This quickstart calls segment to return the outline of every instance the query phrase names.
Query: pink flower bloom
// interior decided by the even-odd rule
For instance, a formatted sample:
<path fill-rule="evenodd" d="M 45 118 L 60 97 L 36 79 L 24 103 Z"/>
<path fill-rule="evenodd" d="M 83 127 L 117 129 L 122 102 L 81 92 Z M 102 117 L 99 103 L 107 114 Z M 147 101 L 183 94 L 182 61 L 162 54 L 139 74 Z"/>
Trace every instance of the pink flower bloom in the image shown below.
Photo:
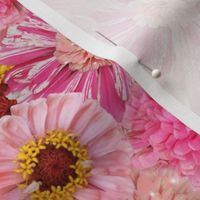
<path fill-rule="evenodd" d="M 133 0 L 135 1 L 124 2 L 124 5 L 117 9 L 100 10 L 92 15 L 95 18 L 99 25 L 98 31 L 116 43 L 128 49 L 137 56 L 140 61 L 153 69 L 155 68 L 159 68 L 171 70 L 178 66 L 192 64 L 190 61 L 196 60 L 196 56 L 195 52 L 199 50 L 199 40 L 198 36 L 200 31 L 199 28 L 199 18 L 200 2 L 197 0 L 175 0 L 171 1 L 165 0 Z M 193 53 L 188 52 L 186 51 L 191 48 Z M 188 43 L 183 42 L 187 39 Z"/>
<path fill-rule="evenodd" d="M 95 100 L 84 100 L 83 96 L 77 93 L 70 94 L 53 94 L 48 96 L 47 99 L 40 99 L 26 103 L 16 105 L 11 108 L 11 116 L 5 116 L 0 119 L 0 130 L 1 134 L 0 143 L 1 144 L 0 153 L 1 166 L 0 169 L 0 198 L 8 200 L 15 199 L 38 199 L 65 199 L 63 198 L 80 200 L 87 199 L 99 200 L 104 199 L 130 199 L 133 195 L 134 186 L 129 174 L 130 150 L 128 143 L 123 138 L 122 130 L 112 117 L 101 108 Z"/>
<path fill-rule="evenodd" d="M 169 165 L 177 169 L 181 175 L 190 177 L 194 185 L 200 186 L 200 156 L 200 135 L 190 129 L 183 124 L 177 119 L 169 113 L 164 109 L 150 97 L 146 94 L 144 90 L 135 83 L 132 89 L 132 96 L 127 104 L 125 113 L 123 121 L 123 125 L 130 130 L 129 134 L 131 143 L 133 147 L 134 153 L 132 161 L 133 161 L 133 166 L 137 168 L 147 168 L 156 165 L 158 162 L 162 165 Z"/>
<path fill-rule="evenodd" d="M 136 189 L 133 200 L 199 200 L 200 191 L 193 188 L 187 179 L 179 177 L 174 171 L 168 170 L 167 169 L 163 170 L 159 170 L 155 168 L 151 169 L 145 170 L 138 172 L 133 172 L 133 180 L 136 186 Z"/>
<path fill-rule="evenodd" d="M 78 70 L 87 71 L 91 69 L 97 69 L 102 66 L 108 65 L 112 65 L 114 63 L 113 62 L 96 56 L 84 50 L 80 47 L 73 43 L 62 35 L 61 34 L 57 34 L 56 40 L 57 40 L 56 50 L 55 55 L 58 60 L 61 64 L 69 64 L 69 68 L 72 70 Z"/>
<path fill-rule="evenodd" d="M 118 65 L 114 63 L 111 65 L 105 65 L 95 70 L 90 70 L 86 72 L 82 72 L 78 70 L 73 71 L 69 69 L 68 65 L 61 65 L 54 56 L 55 48 L 55 38 L 56 32 L 44 22 L 33 15 L 29 14 L 25 21 L 12 28 L 16 28 L 17 35 L 11 35 L 3 41 L 4 46 L 0 51 L 1 56 L 0 63 L 5 64 L 16 65 L 13 69 L 6 74 L 5 81 L 9 86 L 9 90 L 7 94 L 11 98 L 17 99 L 17 102 L 21 102 L 48 96 L 48 94 L 58 92 L 83 92 L 86 98 L 98 99 L 103 107 L 119 121 L 121 120 L 125 109 L 125 101 L 127 100 L 129 93 L 129 87 L 131 79 L 125 71 Z M 17 37 L 18 42 L 12 42 Z"/>
<path fill-rule="evenodd" d="M 198 66 L 200 59 L 198 52 L 200 52 L 200 0 L 131 0 L 116 8 L 100 9 L 95 11 L 92 17 L 96 19 L 98 26 L 97 31 L 100 32 L 109 39 L 115 43 L 124 47 L 133 53 L 141 63 L 152 69 L 160 69 L 162 72 L 162 81 L 159 83 L 164 86 L 168 92 L 183 104 L 190 108 L 195 113 L 200 114 L 199 102 L 200 96 L 200 88 L 196 86 L 199 85 Z"/>
<path fill-rule="evenodd" d="M 22 18 L 24 11 L 21 5 L 18 4 L 16 0 L 0 0 L 0 40 L 4 37 L 7 29 L 9 25 L 13 24 L 17 22 L 22 19 Z"/>

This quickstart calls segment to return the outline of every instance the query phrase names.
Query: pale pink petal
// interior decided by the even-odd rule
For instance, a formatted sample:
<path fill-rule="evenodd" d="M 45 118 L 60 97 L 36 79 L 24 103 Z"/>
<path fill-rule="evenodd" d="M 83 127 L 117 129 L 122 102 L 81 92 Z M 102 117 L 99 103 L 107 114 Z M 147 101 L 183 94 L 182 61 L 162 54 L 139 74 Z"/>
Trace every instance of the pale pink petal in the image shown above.
<path fill-rule="evenodd" d="M 130 168 L 130 159 L 129 155 L 125 152 L 119 150 L 115 150 L 117 151 L 112 152 L 97 158 L 94 158 L 93 163 L 94 167 L 100 168 L 98 167 L 107 168 L 118 168 L 127 166 L 127 167 L 129 166 Z M 119 163 L 118 165 L 114 166 L 114 163 L 117 163 L 115 162 Z"/>
<path fill-rule="evenodd" d="M 15 160 L 16 157 L 18 153 L 18 149 L 14 148 L 10 145 L 9 144 L 2 141 L 0 141 L 0 146 L 4 147 L 5 148 L 0 148 L 0 162 L 3 160 L 13 160 L 11 161 Z"/>
<path fill-rule="evenodd" d="M 75 192 L 73 196 L 78 200 L 99 200 L 101 199 L 101 195 L 99 190 L 95 189 L 85 188 L 86 189 L 82 189 Z"/>
<path fill-rule="evenodd" d="M 118 139 L 121 137 L 122 140 L 123 136 L 122 137 L 121 133 L 117 127 L 115 129 L 109 130 L 103 135 L 99 137 L 95 138 L 95 140 L 91 141 L 92 142 L 88 144 L 88 147 L 90 151 L 90 156 L 93 158 L 102 156 L 109 153 L 113 152 L 114 148 L 116 150 L 118 146 L 120 146 L 123 141 Z"/>
<path fill-rule="evenodd" d="M 33 140 L 33 138 L 29 128 L 27 125 L 25 120 L 17 116 L 6 116 L 0 119 L 0 138 L 5 142 L 14 148 L 18 148 L 22 146 L 28 141 Z"/>
<path fill-rule="evenodd" d="M 47 100 L 47 104 L 48 108 L 46 122 L 45 126 L 47 130 L 52 130 L 56 129 L 56 127 L 58 119 L 59 112 L 60 110 L 58 109 L 59 107 L 60 102 L 63 97 L 63 95 L 61 94 L 57 95 L 49 95 L 48 99 Z"/>
<path fill-rule="evenodd" d="M 121 192 L 121 195 L 126 194 L 128 194 L 127 199 L 129 195 L 129 197 L 130 199 L 133 195 L 133 191 L 134 185 L 131 179 L 125 178 L 126 177 L 109 176 L 97 175 L 89 178 L 89 183 L 103 190 L 114 192 L 117 192 L 119 195 Z M 115 183 L 119 182 L 118 183 L 118 184 Z"/>
<path fill-rule="evenodd" d="M 63 94 L 55 95 L 57 94 L 49 95 L 49 97 L 47 99 L 48 110 L 46 124 L 46 129 L 48 130 L 52 130 L 58 128 L 66 130 L 70 130 L 70 124 L 71 124 L 74 117 L 79 110 L 83 101 L 83 97 L 81 94 L 77 93 L 70 93 L 67 95 Z"/>
<path fill-rule="evenodd" d="M 27 200 L 30 198 L 27 198 L 27 195 L 23 193 L 23 191 L 19 189 L 17 187 L 12 189 L 11 189 L 3 194 L 0 194 L 0 198 L 2 199 L 9 200 Z"/>
<path fill-rule="evenodd" d="M 70 126 L 74 118 L 81 108 L 81 107 L 83 103 L 83 95 L 79 93 L 69 93 L 68 95 L 63 97 L 62 100 L 59 105 L 61 107 L 57 109 L 61 111 L 60 112 L 58 115 L 57 127 L 62 129 L 66 130 L 70 129 Z M 79 121 L 75 122 L 78 123 L 78 122 Z"/>
<path fill-rule="evenodd" d="M 106 113 L 104 113 L 104 110 L 99 106 L 97 102 L 95 102 L 92 100 L 86 100 L 84 104 L 80 108 L 79 112 L 75 115 L 71 125 L 70 128 L 72 130 L 76 133 L 79 132 L 80 136 L 80 140 L 82 144 L 86 144 L 95 138 L 102 136 L 104 133 L 112 131 L 117 125 L 112 116 Z"/>
<path fill-rule="evenodd" d="M 27 119 L 28 111 L 28 103 L 21 103 L 23 104 L 19 105 L 12 106 L 10 110 L 11 110 L 11 114 L 14 115 L 19 116 L 25 119 Z"/>
<path fill-rule="evenodd" d="M 0 161 L 1 162 L 0 169 L 0 174 L 5 173 L 7 173 L 15 171 L 16 167 L 16 164 L 13 159 L 12 161 L 10 160 L 6 161 Z"/>
<path fill-rule="evenodd" d="M 22 176 L 14 172 L 9 172 L 7 173 L 0 173 L 0 189 L 11 186 L 15 186 L 23 181 Z"/>
<path fill-rule="evenodd" d="M 26 121 L 30 128 L 32 135 L 36 137 L 37 138 L 44 136 L 45 132 L 45 126 L 47 111 L 47 107 L 46 102 L 44 99 L 40 99 L 35 101 L 30 102 L 30 104 L 25 103 L 21 105 L 17 105 L 12 107 L 11 112 L 14 115 L 16 115 L 23 118 Z"/>

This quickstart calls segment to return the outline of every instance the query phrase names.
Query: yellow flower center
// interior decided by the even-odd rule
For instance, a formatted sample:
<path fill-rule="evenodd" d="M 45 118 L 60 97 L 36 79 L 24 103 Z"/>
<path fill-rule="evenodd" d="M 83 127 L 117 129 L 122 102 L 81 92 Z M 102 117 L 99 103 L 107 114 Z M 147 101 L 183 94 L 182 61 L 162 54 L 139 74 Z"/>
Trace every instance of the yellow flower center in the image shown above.
<path fill-rule="evenodd" d="M 0 83 L 4 82 L 3 81 L 3 79 L 5 75 L 5 73 L 13 68 L 13 66 L 4 65 L 0 64 Z"/>
<path fill-rule="evenodd" d="M 73 138 L 73 134 L 68 131 L 59 130 L 55 130 L 47 133 L 45 138 L 40 139 L 37 141 L 31 141 L 25 145 L 20 148 L 20 152 L 17 157 L 17 167 L 16 172 L 21 174 L 24 180 L 24 183 L 19 185 L 19 187 L 26 190 L 31 183 L 38 183 L 38 188 L 33 191 L 30 195 L 32 200 L 62 200 L 64 199 L 69 200 L 73 199 L 73 194 L 76 190 L 78 188 L 84 187 L 88 185 L 87 179 L 90 174 L 91 168 L 88 164 L 89 158 L 88 153 L 86 147 L 81 145 L 79 141 L 75 138 Z"/>

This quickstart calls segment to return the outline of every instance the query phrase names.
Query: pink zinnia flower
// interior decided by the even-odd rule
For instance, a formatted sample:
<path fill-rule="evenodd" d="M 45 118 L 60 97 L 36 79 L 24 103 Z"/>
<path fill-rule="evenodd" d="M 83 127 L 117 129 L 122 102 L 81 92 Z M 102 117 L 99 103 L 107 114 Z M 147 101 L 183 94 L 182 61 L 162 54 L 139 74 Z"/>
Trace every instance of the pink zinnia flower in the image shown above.
<path fill-rule="evenodd" d="M 150 169 L 137 172 L 133 172 L 133 180 L 136 186 L 136 191 L 135 191 L 133 200 L 199 200 L 200 198 L 200 191 L 192 187 L 190 183 L 187 179 L 180 177 L 172 170 L 167 169 L 161 170 L 154 168 L 150 168 Z"/>
<path fill-rule="evenodd" d="M 9 25 L 13 24 L 17 22 L 22 18 L 24 11 L 21 5 L 18 4 L 16 0 L 0 0 L 0 40 L 4 37 L 7 29 Z"/>
<path fill-rule="evenodd" d="M 177 169 L 181 175 L 190 177 L 194 185 L 200 186 L 200 135 L 187 127 L 177 119 L 164 109 L 156 102 L 150 97 L 147 94 L 142 88 L 135 83 L 132 89 L 132 96 L 127 104 L 126 109 L 125 116 L 124 114 L 123 124 L 129 131 L 130 140 L 132 144 L 134 152 L 133 159 L 132 159 L 134 167 L 139 168 L 147 168 L 156 165 L 158 162 L 162 165 L 170 165 Z"/>
<path fill-rule="evenodd" d="M 94 55 L 86 51 L 80 47 L 73 43 L 61 34 L 57 34 L 56 41 L 57 39 L 56 50 L 55 55 L 60 63 L 63 64 L 69 64 L 69 68 L 72 70 L 76 70 L 87 71 L 93 69 L 97 69 L 102 66 L 108 65 L 112 65 L 113 63 L 112 61 L 101 58 Z"/>
<path fill-rule="evenodd" d="M 69 65 L 60 64 L 55 57 L 54 54 L 56 47 L 55 41 L 56 33 L 50 26 L 40 19 L 29 13 L 25 20 L 18 25 L 12 27 L 12 29 L 16 29 L 16 33 L 13 31 L 3 42 L 4 45 L 0 51 L 0 63 L 15 66 L 11 71 L 9 71 L 5 77 L 5 83 L 9 84 L 9 89 L 6 95 L 17 100 L 17 102 L 29 101 L 41 97 L 47 97 L 49 93 L 62 92 L 83 92 L 86 98 L 91 98 L 96 99 L 100 102 L 101 106 L 114 116 L 114 118 L 120 121 L 125 109 L 125 101 L 127 100 L 129 93 L 129 87 L 131 80 L 129 76 L 120 66 L 115 63 L 111 65 L 105 65 L 95 70 L 91 70 L 84 72 L 77 70 L 72 71 L 69 67 Z"/>
<path fill-rule="evenodd" d="M 107 199 L 111 200 L 122 199 L 129 199 L 133 194 L 134 187 L 129 173 L 130 149 L 126 140 L 124 140 L 121 128 L 105 110 L 100 107 L 96 101 L 92 100 L 88 100 L 84 101 L 83 96 L 77 93 L 69 94 L 55 94 L 49 95 L 47 99 L 40 99 L 28 103 L 24 103 L 16 105 L 11 108 L 11 116 L 5 116 L 0 119 L 0 130 L 1 134 L 0 143 L 1 144 L 0 153 L 1 166 L 0 169 L 0 198 L 8 200 L 15 199 L 31 199 L 35 200 L 50 199 L 54 200 L 59 199 L 74 199 L 78 200 L 87 199 L 96 200 Z"/>

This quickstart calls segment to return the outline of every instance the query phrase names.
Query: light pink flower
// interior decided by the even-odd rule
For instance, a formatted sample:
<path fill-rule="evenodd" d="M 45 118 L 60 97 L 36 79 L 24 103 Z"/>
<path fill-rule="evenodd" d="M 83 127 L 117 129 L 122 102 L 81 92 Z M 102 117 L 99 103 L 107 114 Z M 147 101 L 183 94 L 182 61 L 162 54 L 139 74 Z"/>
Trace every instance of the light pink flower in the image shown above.
<path fill-rule="evenodd" d="M 200 94 L 200 87 L 196 87 L 199 83 L 198 64 L 200 61 L 199 51 L 200 52 L 200 0 L 133 0 L 125 3 L 117 8 L 111 8 L 95 10 L 95 11 L 92 17 L 96 19 L 98 26 L 97 31 L 100 32 L 109 39 L 115 43 L 124 47 L 133 53 L 141 63 L 152 69 L 160 69 L 162 72 L 162 81 L 159 82 L 170 94 L 183 104 L 199 115 L 200 115 L 200 108 L 199 104 Z"/>
<path fill-rule="evenodd" d="M 86 199 L 98 200 L 105 199 L 113 200 L 120 199 L 129 199 L 133 194 L 134 187 L 129 173 L 130 165 L 130 149 L 128 144 L 123 138 L 122 131 L 119 126 L 110 115 L 105 112 L 95 100 L 88 100 L 84 101 L 83 96 L 77 93 L 69 94 L 55 94 L 49 95 L 47 99 L 40 99 L 26 103 L 16 105 L 11 108 L 11 116 L 6 116 L 0 119 L 0 131 L 1 135 L 0 142 L 1 146 L 0 151 L 0 158 L 1 162 L 0 173 L 0 198 L 8 200 L 15 199 L 41 199 L 41 197 L 36 198 L 37 194 L 48 191 L 57 195 L 63 195 L 59 191 L 70 182 L 75 190 L 73 193 L 66 189 L 65 194 L 70 194 L 69 199 L 81 200 Z M 80 180 L 86 179 L 84 182 L 72 182 L 82 173 Z M 78 172 L 73 170 L 74 162 L 80 167 Z M 56 192 L 53 190 L 53 186 L 60 190 Z M 83 188 L 75 187 L 82 184 Z M 58 199 L 55 195 L 52 199 Z M 28 165 L 25 159 L 29 160 Z M 25 184 L 20 186 L 21 182 Z M 68 140 L 73 141 L 68 143 Z"/>
<path fill-rule="evenodd" d="M 96 99 L 100 102 L 101 106 L 114 116 L 114 118 L 120 121 L 125 109 L 125 101 L 127 100 L 129 93 L 129 87 L 131 80 L 129 76 L 120 66 L 115 63 L 111 65 L 105 65 L 95 70 L 90 70 L 86 72 L 82 72 L 78 70 L 73 71 L 69 69 L 68 65 L 61 65 L 54 56 L 55 48 L 55 38 L 56 32 L 50 26 L 40 19 L 30 13 L 29 13 L 25 20 L 18 25 L 11 27 L 17 31 L 13 32 L 1 42 L 5 45 L 0 50 L 0 63 L 16 66 L 12 70 L 7 73 L 5 77 L 5 81 L 9 86 L 9 90 L 7 94 L 10 98 L 14 98 L 19 102 L 28 101 L 42 97 L 47 97 L 49 93 L 66 92 L 83 92 L 86 98 L 91 98 Z M 18 42 L 14 42 L 16 37 Z"/>
<path fill-rule="evenodd" d="M 128 49 L 137 56 L 140 61 L 153 69 L 156 68 L 168 69 L 168 70 L 186 60 L 185 57 L 192 56 L 193 60 L 197 57 L 193 54 L 191 55 L 186 53 L 188 49 L 193 47 L 195 52 L 196 47 L 198 50 L 199 39 L 197 35 L 200 31 L 198 27 L 199 19 L 200 1 L 196 0 L 176 0 L 172 1 L 164 0 L 133 0 L 135 1 L 124 2 L 124 5 L 118 9 L 114 9 L 100 10 L 94 13 L 93 16 L 99 24 L 98 32 L 99 31 L 111 40 L 120 45 Z M 188 40 L 187 44 L 182 41 Z"/>
<path fill-rule="evenodd" d="M 97 69 L 102 66 L 108 65 L 112 65 L 114 63 L 113 62 L 96 56 L 86 51 L 80 47 L 73 43 L 62 35 L 61 34 L 57 34 L 56 40 L 57 40 L 56 50 L 55 55 L 60 63 L 63 64 L 69 64 L 69 68 L 72 70 L 78 70 L 87 71 L 93 69 Z"/>
<path fill-rule="evenodd" d="M 134 167 L 139 168 L 147 168 L 156 165 L 158 162 L 162 165 L 169 165 L 177 169 L 180 174 L 186 176 L 190 177 L 194 185 L 200 186 L 200 135 L 190 129 L 183 124 L 177 119 L 169 113 L 150 97 L 146 93 L 142 88 L 135 83 L 132 89 L 132 96 L 127 104 L 125 113 L 123 121 L 124 126 L 130 130 L 129 134 L 130 138 L 133 148 L 134 152 L 133 159 L 132 159 Z"/>
<path fill-rule="evenodd" d="M 24 11 L 21 5 L 18 4 L 16 0 L 0 0 L 0 40 L 4 37 L 7 30 L 8 26 L 13 24 L 17 22 L 22 19 L 22 18 Z"/>
<path fill-rule="evenodd" d="M 192 187 L 190 183 L 187 179 L 179 177 L 174 171 L 168 169 L 162 170 L 160 170 L 155 168 L 151 169 L 151 168 L 147 170 L 143 170 L 139 172 L 133 172 L 133 180 L 136 186 L 136 189 L 133 200 L 199 200 L 200 198 L 200 191 Z"/>

